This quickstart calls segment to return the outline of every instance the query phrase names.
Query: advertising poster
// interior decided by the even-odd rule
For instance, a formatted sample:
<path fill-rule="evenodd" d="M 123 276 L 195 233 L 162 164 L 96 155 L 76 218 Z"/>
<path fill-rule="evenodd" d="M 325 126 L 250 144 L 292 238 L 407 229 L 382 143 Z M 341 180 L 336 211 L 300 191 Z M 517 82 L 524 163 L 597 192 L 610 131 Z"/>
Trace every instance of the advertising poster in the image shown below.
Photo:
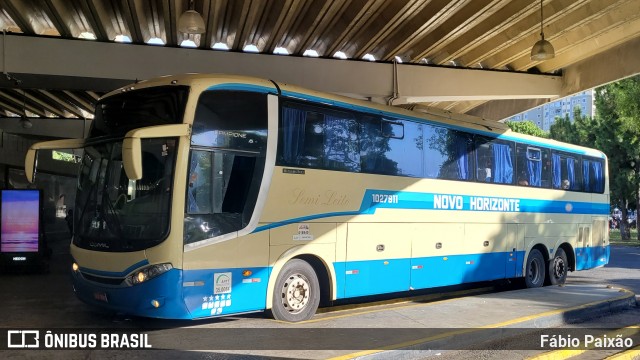
<path fill-rule="evenodd" d="M 3 190 L 2 194 L 0 234 L 0 252 L 6 253 L 11 252 L 37 252 L 39 239 L 39 201 L 40 195 L 38 190 Z"/>

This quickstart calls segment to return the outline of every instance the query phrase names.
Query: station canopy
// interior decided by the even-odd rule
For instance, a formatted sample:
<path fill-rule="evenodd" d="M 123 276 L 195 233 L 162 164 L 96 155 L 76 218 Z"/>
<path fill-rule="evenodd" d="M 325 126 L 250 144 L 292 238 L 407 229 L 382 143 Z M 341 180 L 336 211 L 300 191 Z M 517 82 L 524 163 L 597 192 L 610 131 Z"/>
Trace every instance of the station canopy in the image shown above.
<path fill-rule="evenodd" d="M 640 0 L 428 0 L 5 0 L 0 2 L 0 24 L 3 30 L 1 50 L 3 74 L 0 78 L 0 129 L 14 128 L 21 116 L 40 124 L 91 119 L 94 105 L 102 94 L 136 80 L 181 73 L 227 73 L 261 77 L 323 91 L 394 105 L 416 104 L 479 116 L 496 121 L 557 98 L 640 73 Z M 541 32 L 554 49 L 554 58 L 532 59 L 532 46 L 541 39 Z M 204 22 L 187 30 L 179 18 L 187 11 L 198 13 Z M 56 126 L 49 126 L 48 136 L 66 136 L 52 131 Z"/>

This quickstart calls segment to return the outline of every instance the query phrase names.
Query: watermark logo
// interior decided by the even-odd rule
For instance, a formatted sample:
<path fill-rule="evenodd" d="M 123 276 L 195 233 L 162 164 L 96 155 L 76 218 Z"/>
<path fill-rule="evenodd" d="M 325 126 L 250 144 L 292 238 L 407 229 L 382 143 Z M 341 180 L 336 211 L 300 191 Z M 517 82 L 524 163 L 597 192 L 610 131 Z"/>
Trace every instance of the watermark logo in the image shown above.
<path fill-rule="evenodd" d="M 40 340 L 40 332 L 37 330 L 8 330 L 8 342 L 7 344 L 8 348 L 39 348 Z"/>
<path fill-rule="evenodd" d="M 7 349 L 140 349 L 153 348 L 149 341 L 149 335 L 145 333 L 131 333 L 127 332 L 117 333 L 105 333 L 94 331 L 88 331 L 81 329 L 70 332 L 63 330 L 7 330 Z"/>

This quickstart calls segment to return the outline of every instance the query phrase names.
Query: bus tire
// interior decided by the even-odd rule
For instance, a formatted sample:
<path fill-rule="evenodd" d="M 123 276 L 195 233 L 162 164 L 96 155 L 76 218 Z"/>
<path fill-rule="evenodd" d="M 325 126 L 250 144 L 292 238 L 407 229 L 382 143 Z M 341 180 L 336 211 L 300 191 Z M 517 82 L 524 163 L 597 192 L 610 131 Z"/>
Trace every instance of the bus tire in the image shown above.
<path fill-rule="evenodd" d="M 539 250 L 533 248 L 529 253 L 526 264 L 525 279 L 525 283 L 527 288 L 535 288 L 543 286 L 545 279 L 545 262 L 543 257 Z"/>
<path fill-rule="evenodd" d="M 565 252 L 561 247 L 556 250 L 555 256 L 549 261 L 548 270 L 548 279 L 550 285 L 560 285 L 565 283 L 568 271 L 568 262 L 567 257 Z"/>
<path fill-rule="evenodd" d="M 317 276 L 312 266 L 305 261 L 298 259 L 293 259 L 285 264 L 277 278 L 274 289 L 271 313 L 276 320 L 291 322 L 297 322 L 310 319 L 315 313 L 319 305 L 320 295 L 320 288 Z"/>

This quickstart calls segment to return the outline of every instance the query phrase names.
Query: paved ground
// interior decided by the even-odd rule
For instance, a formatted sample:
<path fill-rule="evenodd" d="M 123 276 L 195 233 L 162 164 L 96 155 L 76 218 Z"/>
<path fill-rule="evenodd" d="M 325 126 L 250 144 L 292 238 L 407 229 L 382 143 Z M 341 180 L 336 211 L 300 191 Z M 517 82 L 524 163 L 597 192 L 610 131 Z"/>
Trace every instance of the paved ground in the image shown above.
<path fill-rule="evenodd" d="M 634 246 L 611 246 L 611 254 L 610 263 L 602 268 L 570 273 L 568 279 L 569 283 L 573 284 L 582 283 L 599 283 L 610 284 L 624 287 L 640 295 L 640 247 Z"/>
<path fill-rule="evenodd" d="M 612 304 L 629 309 L 629 294 L 606 286 L 610 284 L 626 287 L 640 293 L 640 248 L 612 247 L 612 262 L 607 267 L 570 274 L 568 286 L 491 292 L 465 297 L 436 301 L 432 298 L 413 299 L 409 302 L 365 307 L 353 310 L 336 309 L 317 316 L 309 322 L 293 325 L 276 322 L 258 314 L 201 321 L 164 321 L 135 318 L 131 319 L 98 312 L 74 298 L 68 274 L 70 262 L 64 233 L 52 240 L 53 258 L 50 274 L 0 275 L 0 330 L 9 328 L 72 329 L 90 328 L 95 332 L 109 333 L 115 329 L 134 332 L 143 330 L 150 334 L 153 346 L 179 350 L 155 351 L 107 351 L 97 350 L 40 352 L 6 351 L 0 358 L 127 359 L 131 357 L 155 359 L 176 358 L 219 359 L 256 357 L 317 358 L 364 356 L 370 358 L 414 358 L 436 353 L 414 353 L 407 351 L 382 353 L 377 351 L 387 346 L 391 349 L 408 347 L 431 341 L 442 349 L 451 349 L 450 343 L 460 344 L 469 339 L 513 337 L 520 328 L 548 328 L 563 326 L 578 319 L 585 320 L 604 314 L 608 316 L 585 326 L 621 326 L 640 322 L 637 309 L 625 316 L 613 315 Z M 233 349 L 227 352 L 194 352 L 187 349 L 221 349 Z M 529 356 L 527 351 L 509 353 L 514 359 Z M 279 349 L 268 351 L 249 351 L 245 349 Z M 495 333 L 496 329 L 512 328 L 506 332 Z M 496 352 L 488 352 L 487 358 L 495 358 Z M 362 348 L 378 350 L 361 352 Z M 589 313 L 590 308 L 598 310 Z M 334 349 L 322 351 L 316 349 Z"/>

